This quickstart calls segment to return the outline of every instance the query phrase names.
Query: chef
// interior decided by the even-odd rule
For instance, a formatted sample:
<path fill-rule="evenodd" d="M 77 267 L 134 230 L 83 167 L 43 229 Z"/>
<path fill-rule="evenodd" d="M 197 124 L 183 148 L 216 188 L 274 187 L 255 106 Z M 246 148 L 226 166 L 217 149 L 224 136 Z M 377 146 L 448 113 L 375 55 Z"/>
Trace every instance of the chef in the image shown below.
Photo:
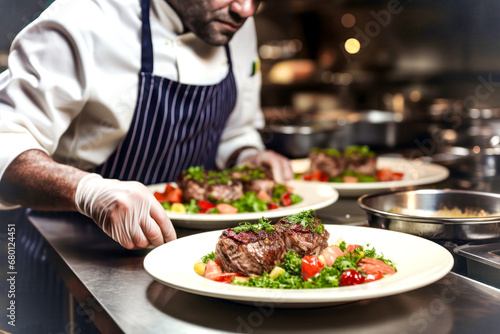
<path fill-rule="evenodd" d="M 259 102 L 260 78 L 253 16 L 261 0 L 57 0 L 19 34 L 12 43 L 8 69 L 0 75 L 0 205 L 4 208 L 20 206 L 43 210 L 76 210 L 93 219 L 100 228 L 125 248 L 157 246 L 176 238 L 175 232 L 165 211 L 145 185 L 174 180 L 180 172 L 190 166 L 202 165 L 208 168 L 225 168 L 244 163 L 272 167 L 276 180 L 281 182 L 293 176 L 289 161 L 281 155 L 265 149 L 257 129 L 264 124 Z"/>

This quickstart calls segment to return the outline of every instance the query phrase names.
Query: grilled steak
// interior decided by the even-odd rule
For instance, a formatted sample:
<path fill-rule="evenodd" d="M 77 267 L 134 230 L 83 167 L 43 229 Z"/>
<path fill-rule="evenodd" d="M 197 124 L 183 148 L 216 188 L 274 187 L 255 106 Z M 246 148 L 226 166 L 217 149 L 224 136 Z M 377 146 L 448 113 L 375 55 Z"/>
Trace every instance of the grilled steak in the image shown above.
<path fill-rule="evenodd" d="M 310 255 L 319 256 L 323 250 L 328 246 L 329 233 L 324 227 L 320 220 L 316 217 L 314 211 L 310 210 L 311 211 L 305 211 L 298 214 L 282 218 L 275 226 L 276 230 L 281 233 L 283 239 L 285 244 L 286 251 L 292 250 L 300 256 Z"/>
<path fill-rule="evenodd" d="M 311 162 L 310 172 L 313 173 L 317 171 L 320 171 L 329 175 L 329 177 L 334 177 L 340 175 L 344 171 L 345 165 L 345 161 L 342 157 L 329 154 L 325 152 L 319 151 L 314 151 L 309 154 L 309 158 Z"/>
<path fill-rule="evenodd" d="M 243 185 L 240 181 L 236 180 L 232 180 L 224 184 L 208 184 L 206 187 L 207 198 L 214 201 L 218 201 L 220 200 L 228 202 L 235 201 L 243 196 Z"/>
<path fill-rule="evenodd" d="M 346 148 L 344 153 L 346 158 L 346 169 L 362 174 L 373 175 L 377 172 L 376 171 L 377 159 L 374 152 L 370 150 L 369 146 L 358 146 L 354 145 Z"/>
<path fill-rule="evenodd" d="M 238 228 L 225 230 L 218 239 L 215 252 L 216 256 L 215 260 L 219 265 L 223 272 L 236 272 L 248 276 L 257 276 L 270 271 L 277 265 L 281 264 L 286 253 L 284 241 L 281 237 L 279 232 L 275 230 L 267 232 L 264 228 L 256 232 L 251 230 L 236 232 Z"/>
<path fill-rule="evenodd" d="M 243 182 L 245 193 L 250 191 L 258 193 L 262 190 L 272 196 L 273 190 L 277 184 L 273 177 L 272 171 L 261 167 L 252 167 L 247 165 L 242 167 L 235 167 L 231 172 L 231 176 Z"/>
<path fill-rule="evenodd" d="M 184 177 L 179 177 L 177 180 L 177 185 L 182 191 L 182 197 L 183 201 L 188 202 L 192 199 L 198 200 L 198 201 L 207 199 L 207 193 L 206 189 L 205 184 L 195 180 Z"/>
<path fill-rule="evenodd" d="M 346 169 L 362 174 L 373 175 L 376 173 L 377 169 L 376 170 L 377 164 L 377 157 L 352 157 L 347 159 Z"/>

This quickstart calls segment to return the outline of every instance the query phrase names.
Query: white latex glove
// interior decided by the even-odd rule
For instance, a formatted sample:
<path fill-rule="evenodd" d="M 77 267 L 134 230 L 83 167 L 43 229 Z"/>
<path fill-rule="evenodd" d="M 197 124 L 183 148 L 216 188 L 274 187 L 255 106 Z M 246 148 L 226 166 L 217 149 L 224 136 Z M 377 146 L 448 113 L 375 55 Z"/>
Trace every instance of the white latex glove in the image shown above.
<path fill-rule="evenodd" d="M 254 167 L 270 167 L 273 172 L 273 176 L 276 182 L 283 183 L 292 179 L 293 179 L 294 175 L 291 164 L 289 159 L 271 150 L 266 150 L 268 151 L 259 152 L 250 156 L 246 157 L 241 161 L 240 165 L 250 165 Z"/>
<path fill-rule="evenodd" d="M 139 182 L 129 181 L 121 181 L 113 179 L 105 179 L 97 174 L 89 174 L 80 180 L 76 190 L 75 203 L 79 212 L 93 219 L 96 224 L 108 235 L 127 249 L 132 249 L 136 247 L 145 248 L 151 244 L 157 246 L 176 239 L 176 233 L 163 207 L 155 198 L 149 189 Z"/>

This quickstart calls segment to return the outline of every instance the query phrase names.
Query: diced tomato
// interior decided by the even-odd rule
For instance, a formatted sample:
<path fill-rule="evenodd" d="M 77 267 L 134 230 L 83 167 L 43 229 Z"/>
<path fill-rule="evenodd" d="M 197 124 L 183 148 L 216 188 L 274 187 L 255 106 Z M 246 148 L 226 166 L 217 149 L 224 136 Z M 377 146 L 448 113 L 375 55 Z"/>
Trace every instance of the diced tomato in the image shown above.
<path fill-rule="evenodd" d="M 361 284 L 364 283 L 365 279 L 361 273 L 353 269 L 348 269 L 342 273 L 339 279 L 339 281 L 340 285 L 344 286 Z"/>
<path fill-rule="evenodd" d="M 245 276 L 238 273 L 230 272 L 225 272 L 227 273 L 223 273 L 214 281 L 226 283 L 231 283 L 233 277 L 243 277 Z"/>
<path fill-rule="evenodd" d="M 154 195 L 156 199 L 160 202 L 168 201 L 172 203 L 181 203 L 182 194 L 182 190 L 174 187 L 169 184 L 168 183 L 165 190 L 163 193 L 155 192 Z"/>
<path fill-rule="evenodd" d="M 335 262 L 335 261 L 338 256 L 343 256 L 344 254 L 343 253 L 337 245 L 333 245 L 326 248 L 322 251 L 321 256 L 322 254 L 325 259 L 327 267 L 328 266 L 332 266 Z"/>
<path fill-rule="evenodd" d="M 201 210 L 207 210 L 215 207 L 215 205 L 208 201 L 203 200 L 199 200 L 201 201 L 198 201 L 198 206 L 199 206 Z"/>
<path fill-rule="evenodd" d="M 209 260 L 207 263 L 205 271 L 204 277 L 211 280 L 219 282 L 230 283 L 232 282 L 232 277 L 234 277 L 238 276 L 242 277 L 243 275 L 236 273 L 233 272 L 223 273 L 219 265 L 213 260 Z"/>
<path fill-rule="evenodd" d="M 404 175 L 403 173 L 393 172 L 393 181 L 397 181 L 402 180 Z"/>
<path fill-rule="evenodd" d="M 216 281 L 219 280 L 222 274 L 222 271 L 219 265 L 213 260 L 209 260 L 206 267 L 204 277 L 208 279 Z"/>
<path fill-rule="evenodd" d="M 374 273 L 366 274 L 364 281 L 365 283 L 375 281 L 383 278 L 385 276 L 380 272 L 376 272 L 378 273 Z"/>
<path fill-rule="evenodd" d="M 268 210 L 272 210 L 277 209 L 280 207 L 275 203 L 268 203 Z"/>
<path fill-rule="evenodd" d="M 264 190 L 261 189 L 257 194 L 257 197 L 262 200 L 267 201 L 272 201 L 272 199 L 270 195 Z"/>
<path fill-rule="evenodd" d="M 349 246 L 348 244 L 344 253 L 344 255 L 348 253 L 349 252 L 351 252 L 360 247 L 360 245 L 353 244 L 349 244 Z"/>
<path fill-rule="evenodd" d="M 327 182 L 329 179 L 329 175 L 319 170 L 309 174 L 304 174 L 303 177 L 304 180 L 313 181 L 318 181 Z"/>
<path fill-rule="evenodd" d="M 375 274 L 379 272 L 383 275 L 391 275 L 395 273 L 395 270 L 390 266 L 381 260 L 372 258 L 364 258 L 360 260 L 359 260 L 357 264 L 360 268 L 363 273 L 368 274 Z"/>
<path fill-rule="evenodd" d="M 302 262 L 302 269 L 301 271 L 303 279 L 306 281 L 311 277 L 318 275 L 323 267 L 324 267 L 324 263 L 320 261 L 318 257 L 310 255 L 307 255 L 303 257 Z"/>
<path fill-rule="evenodd" d="M 346 175 L 347 176 L 343 176 L 342 179 L 344 183 L 358 183 L 359 181 L 358 177 L 354 176 L 350 176 Z"/>
<path fill-rule="evenodd" d="M 238 212 L 238 208 L 235 207 L 229 204 L 224 203 L 220 203 L 215 206 L 219 211 L 222 214 L 235 214 Z"/>
<path fill-rule="evenodd" d="M 159 192 L 155 192 L 154 195 L 154 196 L 159 202 L 163 202 L 166 201 L 165 195 L 164 194 Z"/>
<path fill-rule="evenodd" d="M 172 203 L 181 203 L 182 195 L 182 190 L 179 188 L 174 188 L 173 190 L 166 194 L 166 200 Z"/>
<path fill-rule="evenodd" d="M 207 213 L 208 210 L 206 209 L 200 209 L 198 213 L 203 214 Z"/>
<path fill-rule="evenodd" d="M 280 200 L 282 206 L 290 206 L 292 204 L 291 197 L 290 193 L 286 192 L 282 195 L 282 196 Z"/>
<path fill-rule="evenodd" d="M 384 168 L 377 171 L 375 175 L 378 180 L 381 181 L 397 181 L 402 179 L 404 174 L 403 173 L 395 172 L 388 168 Z"/>

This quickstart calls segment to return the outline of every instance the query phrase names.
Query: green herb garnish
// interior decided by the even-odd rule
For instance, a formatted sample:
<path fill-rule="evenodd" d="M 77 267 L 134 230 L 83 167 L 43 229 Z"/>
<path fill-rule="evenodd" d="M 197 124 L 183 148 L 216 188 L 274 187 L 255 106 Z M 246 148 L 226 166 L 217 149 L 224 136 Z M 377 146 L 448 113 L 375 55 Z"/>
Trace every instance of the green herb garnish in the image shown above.
<path fill-rule="evenodd" d="M 353 157 L 357 156 L 364 157 L 371 157 L 376 156 L 374 152 L 370 150 L 369 146 L 365 145 L 362 146 L 356 145 L 345 147 L 344 154 L 347 157 Z"/>
<path fill-rule="evenodd" d="M 271 221 L 265 218 L 260 218 L 258 222 L 253 224 L 246 222 L 240 223 L 238 227 L 232 228 L 233 231 L 238 234 L 238 233 L 242 232 L 249 231 L 257 232 L 261 230 L 265 230 L 268 233 L 274 231 L 275 231 L 275 227 L 271 224 Z"/>
<path fill-rule="evenodd" d="M 310 152 L 315 153 L 324 153 L 330 156 L 340 158 L 341 156 L 341 152 L 340 154 L 339 150 L 332 148 L 312 148 L 310 151 Z"/>
<path fill-rule="evenodd" d="M 200 182 L 205 182 L 205 170 L 203 166 L 190 166 L 185 172 L 187 178 L 190 179 Z"/>
<path fill-rule="evenodd" d="M 306 210 L 293 215 L 285 217 L 292 223 L 300 224 L 306 230 L 320 234 L 324 232 L 324 226 L 321 222 L 321 220 L 317 218 L 315 210 Z"/>
<path fill-rule="evenodd" d="M 203 263 L 207 263 L 210 260 L 215 260 L 215 251 L 214 253 L 213 251 L 208 254 L 202 257 L 201 260 Z"/>

